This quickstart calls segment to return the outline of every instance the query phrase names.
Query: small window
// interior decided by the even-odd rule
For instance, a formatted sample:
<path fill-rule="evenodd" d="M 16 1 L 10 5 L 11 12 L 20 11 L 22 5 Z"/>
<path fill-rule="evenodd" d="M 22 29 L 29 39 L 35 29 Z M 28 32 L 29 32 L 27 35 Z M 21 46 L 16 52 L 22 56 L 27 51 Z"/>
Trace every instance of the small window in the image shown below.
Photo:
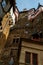
<path fill-rule="evenodd" d="M 16 43 L 20 42 L 19 41 L 18 37 L 16 40 Z"/>
<path fill-rule="evenodd" d="M 20 37 L 16 38 L 16 43 L 20 43 L 20 38 L 18 38 Z"/>
<path fill-rule="evenodd" d="M 20 43 L 19 38 L 14 38 L 13 41 L 13 43 L 19 43 L 19 41 Z"/>
<path fill-rule="evenodd" d="M 15 43 L 15 39 L 13 39 L 13 43 Z"/>

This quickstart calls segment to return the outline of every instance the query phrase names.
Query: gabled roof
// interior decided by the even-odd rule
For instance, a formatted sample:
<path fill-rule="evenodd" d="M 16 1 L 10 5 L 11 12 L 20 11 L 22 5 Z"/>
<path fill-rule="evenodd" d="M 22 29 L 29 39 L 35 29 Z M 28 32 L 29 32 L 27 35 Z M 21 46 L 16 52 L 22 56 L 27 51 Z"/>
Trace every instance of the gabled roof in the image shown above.
<path fill-rule="evenodd" d="M 32 9 L 21 11 L 19 12 L 20 14 L 32 11 L 33 9 L 35 12 L 35 8 L 32 8 Z"/>
<path fill-rule="evenodd" d="M 32 9 L 19 12 L 20 14 L 24 13 L 28 13 L 27 12 L 31 14 L 29 15 L 30 14 L 26 15 L 30 17 L 28 19 L 29 20 L 36 18 L 42 11 L 43 13 L 43 6 L 41 5 L 39 5 L 37 9 L 33 8 Z M 34 14 L 30 12 L 34 11 Z M 33 14 L 34 15 L 32 15 L 32 14 Z M 30 15 L 31 15 L 31 16 L 30 16 Z"/>
<path fill-rule="evenodd" d="M 41 16 L 40 15 L 42 14 L 42 17 L 43 17 L 43 14 L 41 12 L 43 12 L 42 10 L 40 11 L 40 9 L 39 8 L 41 8 L 39 7 L 38 9 L 35 10 L 33 7 L 32 9 L 29 10 L 21 11 L 21 12 L 19 12 L 20 13 L 20 16 L 19 17 L 20 20 L 18 20 L 18 21 L 13 29 L 13 30 L 16 29 L 15 33 L 17 31 L 18 32 L 18 35 L 21 32 L 21 29 L 25 29 L 26 30 L 26 28 L 28 28 L 28 30 L 27 31 L 24 31 L 24 32 L 26 32 L 26 34 L 25 33 L 21 33 L 22 36 L 20 37 L 23 38 L 23 35 L 25 36 L 24 38 L 29 38 L 30 39 L 31 38 L 25 35 L 31 34 L 30 36 L 32 36 L 32 34 L 34 31 L 32 31 L 30 33 L 28 33 L 29 29 L 32 28 L 32 25 L 30 27 L 27 24 L 27 22 L 30 23 L 29 25 L 33 23 L 30 23 L 30 20 L 28 21 L 28 18 L 25 17 L 23 18 L 23 16 L 25 16 L 25 14 L 29 13 L 31 11 L 32 12 L 33 11 L 34 15 L 32 15 L 33 16 L 34 21 L 33 21 L 34 24 L 34 21 L 37 23 L 37 16 L 38 16 L 38 20 Z M 36 41 L 36 42 L 43 42 L 43 40 L 42 41 L 40 39 L 31 39 L 32 41 Z M 26 24 L 27 26 L 25 26 Z M 19 30 L 19 32 L 17 30 Z M 36 27 L 37 27 L 37 24 Z M 26 13 L 24 14 L 24 13 Z M 35 29 L 33 28 L 33 29 Z M 42 7 L 42 6 L 41 6 Z M 38 10 L 38 11 L 37 11 Z M 23 15 L 22 15 L 23 14 Z M 27 15 L 28 16 L 28 15 Z M 22 18 L 23 18 L 23 19 Z M 31 18 L 30 18 L 31 19 Z M 36 21 L 35 20 L 36 20 Z M 22 31 L 23 32 L 23 31 Z M 39 33 L 39 32 L 38 32 Z M 23 34 L 23 35 L 22 34 Z"/>

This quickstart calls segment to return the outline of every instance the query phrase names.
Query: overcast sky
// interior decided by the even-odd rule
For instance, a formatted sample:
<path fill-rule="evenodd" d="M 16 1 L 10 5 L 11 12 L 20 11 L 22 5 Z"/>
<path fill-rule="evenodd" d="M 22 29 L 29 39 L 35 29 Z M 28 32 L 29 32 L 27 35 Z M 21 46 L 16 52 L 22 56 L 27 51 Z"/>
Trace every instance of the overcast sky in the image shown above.
<path fill-rule="evenodd" d="M 19 10 L 20 11 L 21 11 L 25 8 L 28 10 L 32 8 L 37 8 L 39 2 L 42 6 L 43 4 L 43 0 L 16 0 L 16 4 Z"/>

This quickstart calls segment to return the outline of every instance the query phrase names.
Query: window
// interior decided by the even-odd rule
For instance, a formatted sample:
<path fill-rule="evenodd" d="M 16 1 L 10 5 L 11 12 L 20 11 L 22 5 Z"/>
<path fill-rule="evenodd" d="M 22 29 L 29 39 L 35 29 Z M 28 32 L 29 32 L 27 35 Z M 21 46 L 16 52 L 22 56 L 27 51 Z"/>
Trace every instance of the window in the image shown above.
<path fill-rule="evenodd" d="M 26 51 L 25 62 L 30 64 L 30 54 L 31 53 L 27 52 Z"/>
<path fill-rule="evenodd" d="M 13 41 L 13 43 L 19 43 L 20 41 L 20 39 L 18 38 L 14 38 Z"/>
<path fill-rule="evenodd" d="M 37 59 L 37 54 L 33 53 L 32 56 L 32 64 L 34 65 L 38 65 L 37 62 L 38 64 Z"/>
<path fill-rule="evenodd" d="M 27 52 L 26 51 L 25 58 L 25 63 L 26 65 L 29 64 L 34 65 L 38 65 L 38 54 Z"/>
<path fill-rule="evenodd" d="M 20 42 L 19 41 L 18 37 L 16 40 L 16 43 Z"/>
<path fill-rule="evenodd" d="M 13 39 L 13 43 L 15 43 L 15 39 Z"/>
<path fill-rule="evenodd" d="M 34 38 L 38 39 L 39 37 L 38 33 L 35 33 L 32 35 L 34 40 Z"/>

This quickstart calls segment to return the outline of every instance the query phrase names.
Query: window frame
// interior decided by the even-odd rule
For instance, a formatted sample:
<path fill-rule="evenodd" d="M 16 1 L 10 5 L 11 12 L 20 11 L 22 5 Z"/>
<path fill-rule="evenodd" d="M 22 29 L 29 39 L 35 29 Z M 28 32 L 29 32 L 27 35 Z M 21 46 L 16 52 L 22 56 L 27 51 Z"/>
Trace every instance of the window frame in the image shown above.
<path fill-rule="evenodd" d="M 33 62 L 33 54 L 36 54 L 37 56 L 36 61 L 35 61 L 37 65 L 38 65 L 38 53 L 34 53 L 26 51 L 25 54 L 25 63 L 26 65 L 31 64 L 29 65 L 34 65 Z M 26 60 L 26 53 L 30 53 L 30 63 L 27 63 Z M 28 62 L 28 59 L 27 60 Z"/>

